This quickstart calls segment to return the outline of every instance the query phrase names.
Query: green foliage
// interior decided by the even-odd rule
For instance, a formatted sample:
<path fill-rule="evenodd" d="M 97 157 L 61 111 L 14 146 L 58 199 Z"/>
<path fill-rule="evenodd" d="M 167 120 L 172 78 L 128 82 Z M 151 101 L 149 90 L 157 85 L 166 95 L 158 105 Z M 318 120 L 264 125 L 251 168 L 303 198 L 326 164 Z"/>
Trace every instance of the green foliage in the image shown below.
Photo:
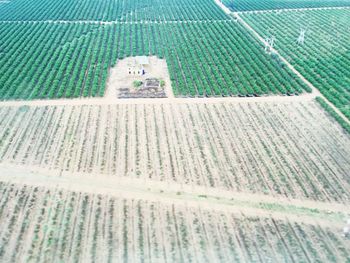
<path fill-rule="evenodd" d="M 142 81 L 136 80 L 133 82 L 133 86 L 136 88 L 138 88 L 143 84 Z"/>
<path fill-rule="evenodd" d="M 182 20 L 204 20 L 223 19 L 227 17 L 212 0 L 164 0 L 160 1 L 148 0 L 117 1 L 113 0 L 83 0 L 85 1 L 65 0 L 56 1 L 48 0 L 15 0 L 5 4 L 0 4 L 0 14 L 1 20 L 13 21 L 56 20 L 76 20 L 115 21 L 160 21 L 165 20 L 169 21 L 173 20 L 177 21 Z"/>
<path fill-rule="evenodd" d="M 80 24 L 42 23 L 18 23 L 0 24 L 0 37 L 3 41 L 2 46 L 6 51 L 0 61 L 0 99 L 24 99 L 103 96 L 109 68 L 115 65 L 117 60 L 136 55 L 154 55 L 166 59 L 170 75 L 171 84 L 176 96 L 248 96 L 272 93 L 276 94 L 299 93 L 306 89 L 297 76 L 281 65 L 279 61 L 264 53 L 261 44 L 243 29 L 241 25 L 231 20 L 213 23 L 201 22 L 197 23 L 139 24 L 119 24 L 97 25 L 93 23 Z M 217 37 L 223 34 L 224 38 Z"/>
<path fill-rule="evenodd" d="M 165 81 L 164 80 L 160 80 L 160 86 L 163 87 L 165 86 Z"/>

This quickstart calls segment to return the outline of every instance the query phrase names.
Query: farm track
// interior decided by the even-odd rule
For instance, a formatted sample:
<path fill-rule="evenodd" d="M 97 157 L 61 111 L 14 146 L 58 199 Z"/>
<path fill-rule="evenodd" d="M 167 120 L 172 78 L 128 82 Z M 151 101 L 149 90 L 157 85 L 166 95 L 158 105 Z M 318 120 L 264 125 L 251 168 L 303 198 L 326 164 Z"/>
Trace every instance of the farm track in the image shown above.
<path fill-rule="evenodd" d="M 70 99 L 30 100 L 12 100 L 0 101 L 0 107 L 19 106 L 62 106 L 97 105 L 119 105 L 132 104 L 130 105 L 139 104 L 181 104 L 192 103 L 196 104 L 213 103 L 221 103 L 225 102 L 229 103 L 252 102 L 294 102 L 311 101 L 319 94 L 309 93 L 305 93 L 297 96 L 272 96 L 250 97 L 218 97 L 196 98 L 184 98 L 178 97 L 150 99 L 149 98 L 143 99 L 126 99 L 102 98 L 86 98 Z"/>
<path fill-rule="evenodd" d="M 107 105 L 78 105 L 4 106 L 0 108 L 0 163 L 20 165 L 75 175 L 80 174 L 103 175 L 119 178 L 134 178 L 156 182 L 173 183 L 195 187 L 199 186 L 235 192 L 268 193 L 277 197 L 349 204 L 350 183 L 348 177 L 350 154 L 350 138 L 320 107 L 313 99 L 298 101 L 252 101 L 248 100 L 237 102 L 214 100 L 192 99 L 202 103 L 146 103 Z"/>
<path fill-rule="evenodd" d="M 68 173 L 52 170 L 48 170 L 32 167 L 0 164 L 0 181 L 6 183 L 36 187 L 42 187 L 45 189 L 58 189 L 89 194 L 104 195 L 112 197 L 120 197 L 128 199 L 134 199 L 180 205 L 185 204 L 192 207 L 200 207 L 207 210 L 229 211 L 238 213 L 243 212 L 247 215 L 256 216 L 272 217 L 279 220 L 288 220 L 301 223 L 329 226 L 337 226 L 345 220 L 350 211 L 348 206 L 337 203 L 330 203 L 291 199 L 254 194 L 225 191 L 218 191 L 214 188 L 195 187 L 176 183 L 154 182 L 144 179 L 117 178 L 104 175 L 77 174 L 73 176 Z"/>
<path fill-rule="evenodd" d="M 196 20 L 162 20 L 156 21 L 158 20 L 152 21 L 153 20 L 147 21 L 109 21 L 87 20 L 24 20 L 22 21 L 0 20 L 0 23 L 39 23 L 60 24 L 85 24 L 108 25 L 118 25 L 118 24 L 122 25 L 155 24 L 182 24 L 190 23 L 188 24 L 195 23 L 214 23 L 229 22 L 233 22 L 232 19 L 228 18 L 228 19 Z"/>
<path fill-rule="evenodd" d="M 350 9 L 350 7 L 346 6 L 340 6 L 338 7 L 324 7 L 306 8 L 292 8 L 280 9 L 262 10 L 243 11 L 230 11 L 230 13 L 235 14 L 251 14 L 266 13 L 270 13 L 277 12 L 275 13 L 284 12 L 288 12 L 303 11 L 322 10 L 333 10 Z M 226 11 L 225 12 L 226 14 Z"/>

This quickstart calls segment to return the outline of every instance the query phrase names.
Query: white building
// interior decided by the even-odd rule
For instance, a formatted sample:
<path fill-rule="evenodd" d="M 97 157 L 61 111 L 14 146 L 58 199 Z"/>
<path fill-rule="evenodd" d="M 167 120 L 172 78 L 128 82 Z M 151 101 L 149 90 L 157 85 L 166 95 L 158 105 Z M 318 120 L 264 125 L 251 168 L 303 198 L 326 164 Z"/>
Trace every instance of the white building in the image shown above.
<path fill-rule="evenodd" d="M 145 74 L 145 70 L 144 67 L 145 65 L 149 65 L 149 60 L 147 56 L 136 56 L 133 61 L 128 66 L 128 74 L 131 75 L 137 75 L 141 76 Z"/>

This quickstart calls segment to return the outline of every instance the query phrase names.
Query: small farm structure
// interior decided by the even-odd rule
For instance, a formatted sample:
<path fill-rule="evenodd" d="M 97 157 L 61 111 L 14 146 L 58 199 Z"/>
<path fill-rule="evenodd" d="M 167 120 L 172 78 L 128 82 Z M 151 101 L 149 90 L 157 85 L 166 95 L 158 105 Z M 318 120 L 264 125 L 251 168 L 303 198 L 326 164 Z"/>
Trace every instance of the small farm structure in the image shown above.
<path fill-rule="evenodd" d="M 136 56 L 133 61 L 131 61 L 128 65 L 128 74 L 131 75 L 137 75 L 141 76 L 145 74 L 145 70 L 144 67 L 145 65 L 149 65 L 149 60 L 147 56 Z"/>

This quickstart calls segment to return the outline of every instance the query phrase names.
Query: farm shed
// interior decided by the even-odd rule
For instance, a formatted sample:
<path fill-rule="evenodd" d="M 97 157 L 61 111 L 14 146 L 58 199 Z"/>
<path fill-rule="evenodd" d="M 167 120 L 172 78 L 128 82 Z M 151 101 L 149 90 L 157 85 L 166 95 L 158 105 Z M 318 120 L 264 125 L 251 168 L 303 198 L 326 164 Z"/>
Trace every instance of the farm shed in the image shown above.
<path fill-rule="evenodd" d="M 145 72 L 144 67 L 145 65 L 149 65 L 149 60 L 147 56 L 136 56 L 133 61 L 128 66 L 128 74 L 131 75 L 144 75 Z"/>

